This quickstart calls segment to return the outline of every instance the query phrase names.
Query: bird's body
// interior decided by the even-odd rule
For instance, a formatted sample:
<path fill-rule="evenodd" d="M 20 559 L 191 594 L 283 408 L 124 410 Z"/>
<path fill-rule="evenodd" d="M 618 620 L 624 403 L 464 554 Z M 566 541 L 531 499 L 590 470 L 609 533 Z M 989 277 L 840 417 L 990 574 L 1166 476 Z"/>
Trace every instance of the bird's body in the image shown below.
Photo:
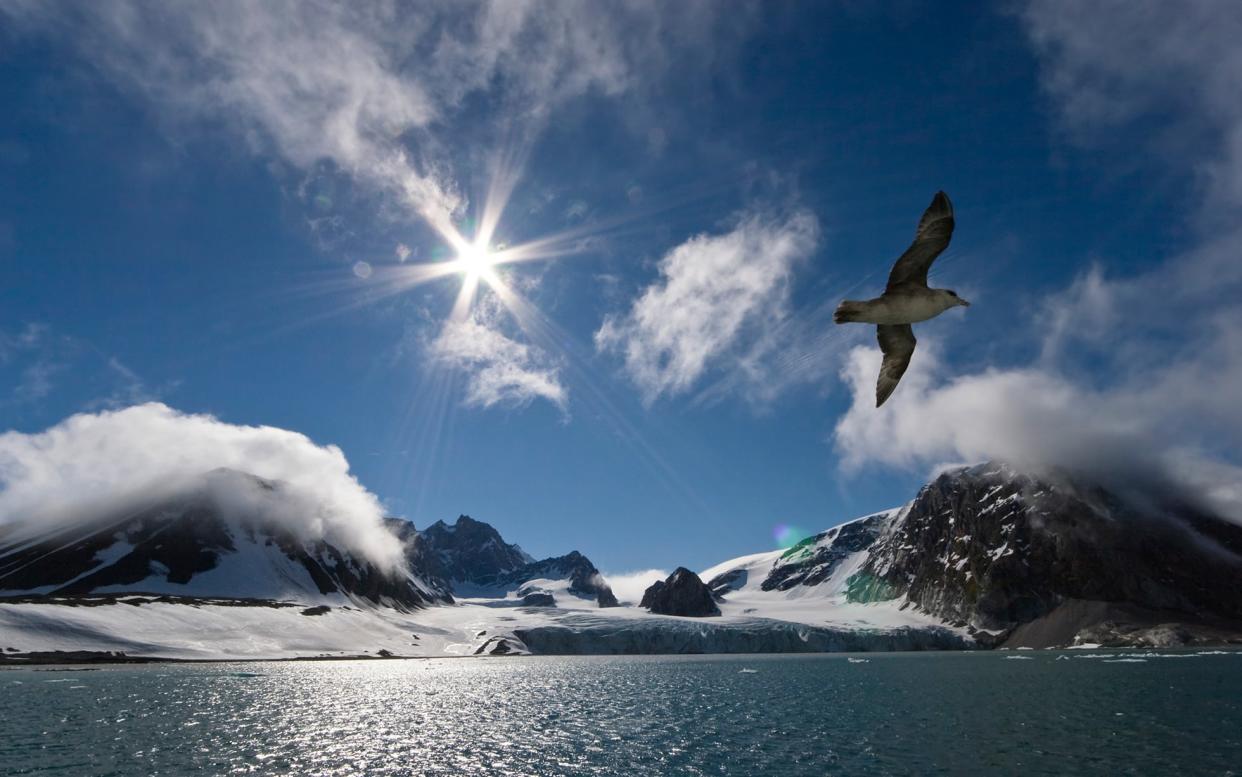
<path fill-rule="evenodd" d="M 844 301 L 838 308 L 834 318 L 837 323 L 906 324 L 922 322 L 933 318 L 946 310 L 961 304 L 961 300 L 943 290 L 921 287 L 899 294 L 888 293 L 874 299 L 863 301 Z"/>
<path fill-rule="evenodd" d="M 877 385 L 877 408 L 889 397 L 907 368 L 917 342 L 910 324 L 926 321 L 953 307 L 970 305 L 951 290 L 930 288 L 927 284 L 928 271 L 933 261 L 948 246 L 954 226 L 953 207 L 944 192 L 938 192 L 920 220 L 914 241 L 893 266 L 884 294 L 874 299 L 863 301 L 846 300 L 839 305 L 834 314 L 835 323 L 868 323 L 877 325 L 877 337 L 884 356 Z"/>

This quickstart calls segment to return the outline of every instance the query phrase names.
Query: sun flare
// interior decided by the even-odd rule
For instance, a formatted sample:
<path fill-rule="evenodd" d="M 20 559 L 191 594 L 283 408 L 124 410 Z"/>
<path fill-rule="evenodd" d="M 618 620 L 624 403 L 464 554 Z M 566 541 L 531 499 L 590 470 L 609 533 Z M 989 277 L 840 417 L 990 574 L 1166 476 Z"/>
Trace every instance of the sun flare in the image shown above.
<path fill-rule="evenodd" d="M 489 274 L 492 268 L 497 262 L 497 256 L 486 247 L 473 244 L 466 244 L 458 253 L 455 262 L 460 272 L 469 277 L 478 278 Z"/>

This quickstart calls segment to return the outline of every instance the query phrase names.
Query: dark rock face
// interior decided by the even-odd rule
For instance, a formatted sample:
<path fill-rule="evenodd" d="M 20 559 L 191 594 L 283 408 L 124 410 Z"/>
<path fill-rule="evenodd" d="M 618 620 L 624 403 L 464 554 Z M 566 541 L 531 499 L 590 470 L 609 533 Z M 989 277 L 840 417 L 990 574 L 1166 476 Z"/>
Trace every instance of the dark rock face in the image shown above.
<path fill-rule="evenodd" d="M 601 608 L 619 605 L 614 594 L 598 570 L 587 557 L 576 551 L 563 556 L 536 561 L 514 544 L 507 544 L 496 529 L 490 525 L 461 515 L 454 526 L 437 522 L 407 542 L 407 556 L 412 567 L 441 582 L 445 590 L 451 590 L 453 581 L 470 583 L 477 586 L 517 588 L 528 581 L 539 579 L 570 580 L 569 593 L 595 599 Z"/>
<path fill-rule="evenodd" d="M 413 523 L 403 519 L 388 517 L 384 522 L 389 531 L 401 541 L 405 550 L 406 563 L 411 572 L 419 577 L 431 593 L 431 598 L 444 603 L 454 603 L 451 581 L 443 576 L 443 564 L 433 548 L 429 546 L 424 537 L 415 527 Z"/>
<path fill-rule="evenodd" d="M 727 571 L 716 576 L 706 583 L 715 600 L 722 600 L 729 593 L 745 586 L 749 578 L 749 572 L 744 567 Z"/>
<path fill-rule="evenodd" d="M 1021 625 L 1039 621 L 1054 644 L 1089 640 L 1096 631 L 1121 644 L 1144 644 L 1201 631 L 1242 634 L 1242 527 L 1201 515 L 1182 507 L 1156 515 L 1130 507 L 1103 489 L 1080 486 L 1068 479 L 1054 484 L 1016 474 L 1002 465 L 990 464 L 946 473 L 922 489 L 905 514 L 895 516 L 887 532 L 873 540 L 867 561 L 850 581 L 849 597 L 862 602 L 904 596 L 917 608 L 946 620 L 994 632 L 998 641 L 1016 633 L 1019 642 L 1036 631 L 1015 632 Z M 1077 602 L 1111 604 L 1107 609 L 1063 609 Z M 1165 629 L 1160 635 L 1145 634 L 1157 625 Z M 1123 635 L 1144 633 L 1128 642 Z"/>
<path fill-rule="evenodd" d="M 184 584 L 196 574 L 215 568 L 220 554 L 235 551 L 233 539 L 215 511 L 205 504 L 186 504 L 176 518 L 162 520 L 163 507 L 155 507 L 141 512 L 120 527 L 112 525 L 83 531 L 79 526 L 66 527 L 44 536 L 32 544 L 0 545 L 0 590 L 26 590 L 53 587 L 50 593 L 58 595 L 78 595 L 88 593 L 99 587 L 134 584 L 150 577 L 153 563 L 164 568 L 168 582 Z M 95 560 L 121 541 L 128 542 L 133 548 L 111 564 L 101 565 Z"/>
<path fill-rule="evenodd" d="M 524 566 L 533 560 L 516 545 L 507 544 L 496 529 L 488 524 L 463 515 L 452 525 L 438 521 L 418 533 L 419 560 L 426 573 L 448 580 L 475 581 L 491 578 Z"/>
<path fill-rule="evenodd" d="M 521 601 L 523 606 L 538 607 L 556 607 L 555 597 L 551 593 L 544 591 L 533 591 L 521 595 Z"/>
<path fill-rule="evenodd" d="M 698 617 L 717 616 L 721 614 L 710 590 L 695 573 L 683 567 L 679 567 L 665 581 L 658 581 L 645 590 L 640 606 L 658 614 Z"/>
<path fill-rule="evenodd" d="M 805 540 L 777 557 L 765 571 L 759 588 L 768 592 L 829 584 L 853 603 L 898 600 L 971 633 L 979 644 L 1042 647 L 1088 643 L 1116 646 L 1195 645 L 1242 642 L 1242 526 L 1207 516 L 1177 501 L 1154 510 L 1150 500 L 1137 506 L 1104 489 L 1081 483 L 1063 472 L 1036 479 L 998 463 L 949 471 L 924 487 L 908 507 L 861 518 Z M 757 572 L 754 567 L 729 569 L 707 583 L 714 596 L 726 598 Z"/>

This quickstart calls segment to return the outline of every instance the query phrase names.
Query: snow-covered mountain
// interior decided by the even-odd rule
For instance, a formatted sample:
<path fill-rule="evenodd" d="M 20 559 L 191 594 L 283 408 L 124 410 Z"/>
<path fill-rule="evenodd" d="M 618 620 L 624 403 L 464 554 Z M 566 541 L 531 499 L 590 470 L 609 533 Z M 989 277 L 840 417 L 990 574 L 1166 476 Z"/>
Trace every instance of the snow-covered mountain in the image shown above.
<path fill-rule="evenodd" d="M 390 518 L 389 525 L 406 542 L 407 558 L 411 568 L 443 590 L 467 599 L 504 600 L 536 606 L 553 606 L 568 597 L 595 602 L 600 608 L 617 606 L 617 601 L 605 579 L 587 557 L 577 551 L 537 561 L 515 544 L 506 543 L 497 530 L 488 524 L 462 514 L 452 525 L 439 521 L 418 532 L 407 522 Z"/>
<path fill-rule="evenodd" d="M 233 470 L 215 470 L 176 493 L 147 504 L 50 526 L 13 523 L 0 538 L 0 595 L 13 594 L 73 597 L 141 593 L 197 598 L 291 601 L 307 604 L 378 605 L 403 611 L 446 599 L 440 588 L 407 569 L 384 570 L 361 555 L 323 540 L 305 541 L 257 511 L 247 511 L 239 499 L 224 508 L 218 495 L 260 488 L 279 502 L 284 486 Z"/>
<path fill-rule="evenodd" d="M 452 525 L 439 520 L 417 533 L 418 554 L 411 558 L 430 574 L 448 581 L 477 581 L 513 571 L 535 560 L 515 544 L 506 543 L 498 531 L 488 524 L 462 514 Z"/>
<path fill-rule="evenodd" d="M 1208 516 L 1179 502 L 1158 510 L 1149 504 L 1140 509 L 1104 489 L 1077 483 L 1069 475 L 1039 480 L 995 463 L 948 471 L 923 488 L 912 502 L 901 508 L 858 519 L 811 537 L 786 551 L 759 554 L 719 564 L 702 575 L 726 612 L 731 608 L 772 613 L 802 609 L 808 600 L 822 600 L 824 609 L 841 614 L 878 605 L 921 613 L 952 627 L 963 629 L 983 646 L 1001 645 L 1042 647 L 1073 644 L 1164 645 L 1242 640 L 1242 527 Z"/>
<path fill-rule="evenodd" d="M 1035 478 L 990 464 L 944 472 L 905 506 L 843 523 L 789 548 L 734 558 L 695 575 L 684 569 L 664 582 L 670 605 L 619 606 L 597 568 L 579 552 L 537 562 L 487 524 L 465 517 L 419 531 L 406 521 L 388 520 L 387 528 L 404 548 L 405 569 L 389 574 L 325 541 L 307 542 L 247 515 L 223 515 L 203 494 L 187 493 L 87 528 L 49 530 L 10 525 L 0 537 L 0 657 L 61 649 L 182 658 L 546 653 L 767 652 L 940 649 L 1090 644 L 1150 646 L 1242 642 L 1242 529 L 1178 503 L 1137 508 L 1113 493 L 1066 477 Z M 681 594 L 713 597 L 717 606 L 680 606 Z M 216 473 L 214 477 L 249 478 L 239 473 Z"/>

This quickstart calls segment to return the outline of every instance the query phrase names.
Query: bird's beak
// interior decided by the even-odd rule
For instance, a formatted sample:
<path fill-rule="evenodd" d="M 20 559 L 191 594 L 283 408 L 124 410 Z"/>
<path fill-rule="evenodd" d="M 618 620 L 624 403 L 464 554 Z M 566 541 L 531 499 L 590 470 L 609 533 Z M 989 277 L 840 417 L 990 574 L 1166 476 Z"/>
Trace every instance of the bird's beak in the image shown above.
<path fill-rule="evenodd" d="M 969 307 L 971 303 L 967 301 L 964 299 L 958 298 L 958 303 L 959 305 Z"/>

